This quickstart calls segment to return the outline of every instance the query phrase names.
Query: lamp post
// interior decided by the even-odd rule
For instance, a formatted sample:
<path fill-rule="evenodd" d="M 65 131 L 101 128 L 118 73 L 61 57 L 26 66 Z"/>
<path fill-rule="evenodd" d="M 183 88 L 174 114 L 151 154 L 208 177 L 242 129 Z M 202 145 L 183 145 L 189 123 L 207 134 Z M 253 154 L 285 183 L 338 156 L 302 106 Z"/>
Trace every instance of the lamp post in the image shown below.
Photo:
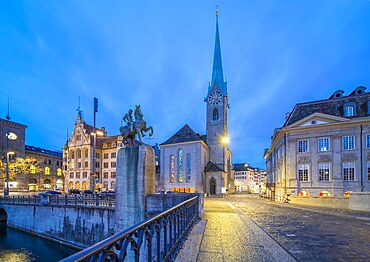
<path fill-rule="evenodd" d="M 228 136 L 224 136 L 221 138 L 221 142 L 223 146 L 223 166 L 222 168 L 223 170 L 228 169 L 224 167 L 226 167 L 225 160 L 225 151 L 229 143 L 229 138 Z M 223 178 L 222 176 L 222 185 L 224 189 L 221 188 L 223 196 L 224 197 L 225 192 L 226 194 L 226 187 L 228 186 L 223 184 L 225 183 Z M 229 177 L 228 170 L 226 170 L 227 172 L 227 181 L 229 184 Z"/>
<path fill-rule="evenodd" d="M 95 193 L 95 164 L 96 146 L 96 140 L 97 136 L 104 136 L 104 132 L 100 131 L 101 130 L 96 130 L 96 132 L 92 132 L 91 134 L 92 138 L 92 174 L 90 178 L 90 186 L 93 193 Z"/>
<path fill-rule="evenodd" d="M 8 169 L 9 163 L 9 155 L 11 155 L 15 153 L 13 152 L 9 152 L 9 140 L 15 140 L 17 139 L 17 135 L 14 133 L 8 131 L 10 130 L 7 130 L 6 135 L 6 188 L 4 191 L 4 196 L 9 196 L 9 167 Z"/>

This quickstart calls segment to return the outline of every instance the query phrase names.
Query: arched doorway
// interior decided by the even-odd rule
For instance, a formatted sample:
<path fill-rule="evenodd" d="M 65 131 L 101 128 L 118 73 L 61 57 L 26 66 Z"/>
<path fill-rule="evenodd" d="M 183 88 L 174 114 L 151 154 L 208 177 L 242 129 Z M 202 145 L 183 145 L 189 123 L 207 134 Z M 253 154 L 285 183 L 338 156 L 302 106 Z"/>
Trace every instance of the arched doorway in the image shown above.
<path fill-rule="evenodd" d="M 75 183 L 75 189 L 81 190 L 80 189 L 80 182 L 78 181 L 76 182 Z"/>
<path fill-rule="evenodd" d="M 87 183 L 88 182 L 84 181 L 82 183 L 82 190 L 87 190 Z"/>
<path fill-rule="evenodd" d="M 63 187 L 63 181 L 61 179 L 57 179 L 56 184 L 56 188 L 58 189 L 62 189 Z"/>
<path fill-rule="evenodd" d="M 71 180 L 68 185 L 68 189 L 73 189 L 73 183 Z"/>
<path fill-rule="evenodd" d="M 44 189 L 50 189 L 51 187 L 51 183 L 50 179 L 45 179 L 44 182 L 43 187 L 44 185 Z"/>
<path fill-rule="evenodd" d="M 38 189 L 37 180 L 34 178 L 30 178 L 28 183 L 28 187 L 29 191 L 37 191 Z"/>
<path fill-rule="evenodd" d="M 210 182 L 210 195 L 212 195 L 216 194 L 216 181 L 214 177 L 212 177 L 209 182 Z"/>

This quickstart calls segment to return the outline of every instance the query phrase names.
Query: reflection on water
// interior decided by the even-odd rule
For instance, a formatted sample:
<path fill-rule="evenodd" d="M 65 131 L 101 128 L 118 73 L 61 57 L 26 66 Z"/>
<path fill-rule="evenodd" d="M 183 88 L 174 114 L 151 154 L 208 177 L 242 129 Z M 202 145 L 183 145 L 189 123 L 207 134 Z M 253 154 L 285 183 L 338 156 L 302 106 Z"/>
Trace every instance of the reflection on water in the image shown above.
<path fill-rule="evenodd" d="M 41 262 L 48 262 L 57 261 L 68 256 L 78 251 L 75 250 L 62 245 L 33 235 L 7 227 L 5 223 L 0 223 L 0 261 L 13 262 L 28 262 L 32 261 Z"/>

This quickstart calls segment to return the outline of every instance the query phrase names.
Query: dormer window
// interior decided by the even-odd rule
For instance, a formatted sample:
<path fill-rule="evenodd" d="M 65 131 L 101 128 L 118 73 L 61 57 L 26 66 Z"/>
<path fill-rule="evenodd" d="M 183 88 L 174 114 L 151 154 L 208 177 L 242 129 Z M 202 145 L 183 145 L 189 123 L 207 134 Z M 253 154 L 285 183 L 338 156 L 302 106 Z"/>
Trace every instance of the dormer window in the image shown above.
<path fill-rule="evenodd" d="M 347 103 L 349 104 L 345 104 L 343 108 L 344 111 L 343 114 L 346 118 L 347 117 L 355 116 L 356 108 L 355 103 Z"/>

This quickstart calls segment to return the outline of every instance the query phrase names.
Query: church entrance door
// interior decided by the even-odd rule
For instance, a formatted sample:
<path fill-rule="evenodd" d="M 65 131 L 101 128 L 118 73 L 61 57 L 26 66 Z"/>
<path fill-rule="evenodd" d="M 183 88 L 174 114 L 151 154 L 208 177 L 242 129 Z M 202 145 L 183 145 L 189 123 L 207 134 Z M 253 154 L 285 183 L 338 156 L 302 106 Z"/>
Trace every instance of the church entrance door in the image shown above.
<path fill-rule="evenodd" d="M 216 194 L 216 182 L 215 178 L 212 177 L 210 180 L 210 195 L 212 195 Z"/>

